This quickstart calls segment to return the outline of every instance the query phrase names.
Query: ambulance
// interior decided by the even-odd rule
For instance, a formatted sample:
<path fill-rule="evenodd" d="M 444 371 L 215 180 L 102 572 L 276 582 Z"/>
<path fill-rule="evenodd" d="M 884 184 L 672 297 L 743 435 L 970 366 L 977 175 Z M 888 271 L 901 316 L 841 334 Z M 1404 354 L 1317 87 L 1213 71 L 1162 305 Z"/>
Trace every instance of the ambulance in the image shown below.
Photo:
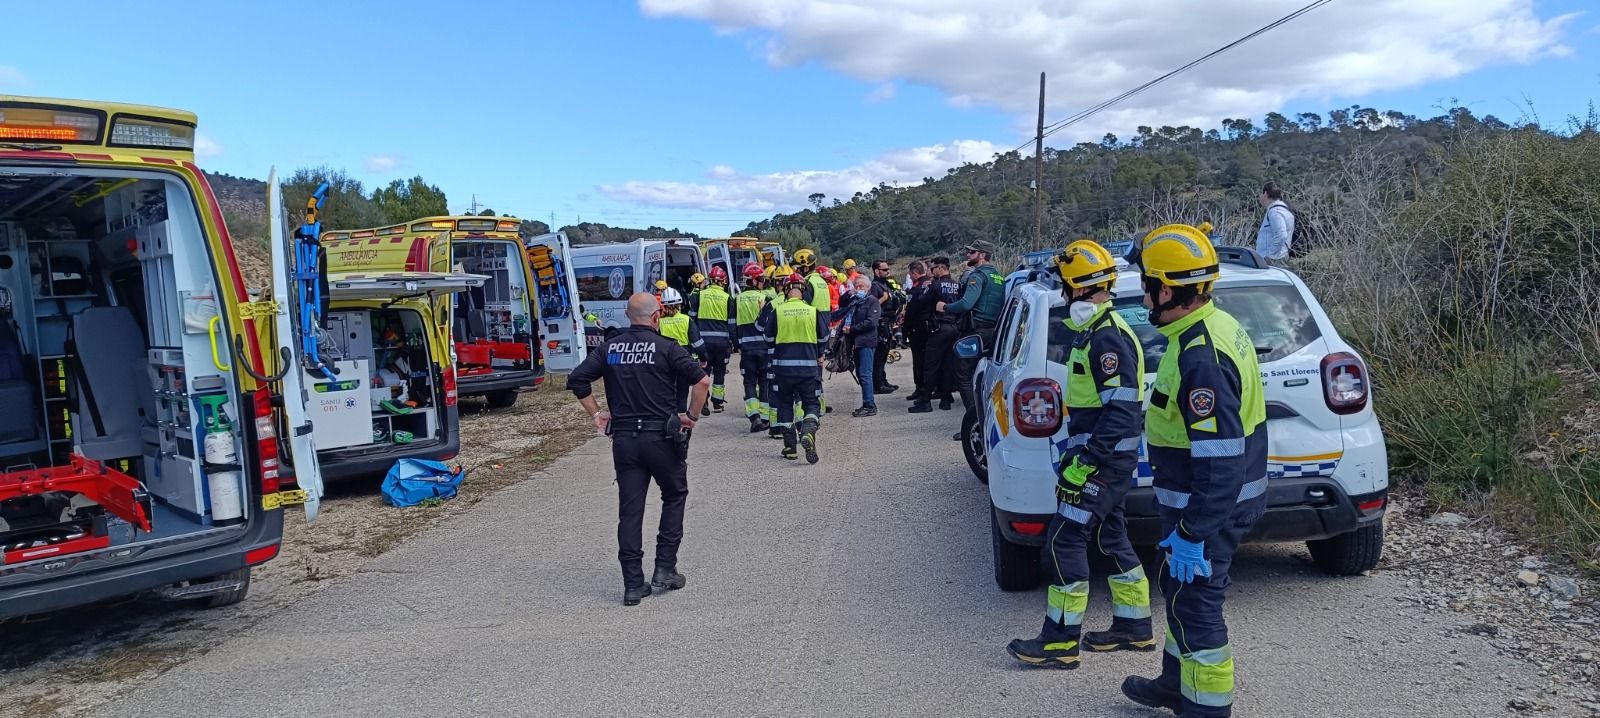
<path fill-rule="evenodd" d="M 721 266 L 728 271 L 730 277 L 740 277 L 743 267 L 751 263 L 764 268 L 785 264 L 788 258 L 779 243 L 749 238 L 720 238 L 701 240 L 700 246 L 709 266 Z"/>
<path fill-rule="evenodd" d="M 579 309 L 577 280 L 572 267 L 570 242 L 563 232 L 526 237 L 524 253 L 533 276 L 535 304 L 543 344 L 542 351 L 546 370 L 569 373 L 587 356 L 582 317 Z"/>
<path fill-rule="evenodd" d="M 663 280 L 687 297 L 690 292 L 690 279 L 695 273 L 708 274 L 711 267 L 697 245 L 690 239 L 639 239 L 631 242 L 576 246 L 570 252 L 572 269 L 576 277 L 577 294 L 582 314 L 595 316 L 596 321 L 585 325 L 587 347 L 599 346 L 605 329 L 629 326 L 625 311 L 628 298 L 636 292 L 655 292 L 655 281 Z"/>
<path fill-rule="evenodd" d="M 402 458 L 449 459 L 459 453 L 460 366 L 452 360 L 452 349 L 459 351 L 460 341 L 453 343 L 450 328 L 462 294 L 481 290 L 493 280 L 486 275 L 452 271 L 452 231 L 435 231 L 434 219 L 373 229 L 323 232 L 320 245 L 326 256 L 328 308 L 318 346 L 319 357 L 332 371 L 303 371 L 310 390 L 316 445 L 325 481 L 381 475 Z M 522 264 L 520 252 L 513 255 L 512 273 Z"/>
<path fill-rule="evenodd" d="M 455 293 L 452 323 L 445 326 L 453 338 L 461 396 L 483 396 L 491 408 L 508 408 L 515 403 L 519 390 L 536 388 L 544 379 L 545 371 L 541 356 L 531 288 L 533 283 L 523 252 L 519 219 L 506 217 L 444 216 L 423 218 L 390 227 L 323 234 L 324 242 L 399 236 L 408 247 L 413 239 L 442 237 L 451 255 L 435 271 L 448 272 L 452 265 L 461 272 L 486 276 L 485 283 Z"/>
<path fill-rule="evenodd" d="M 253 567 L 278 555 L 286 507 L 299 504 L 313 519 L 322 493 L 315 452 L 291 438 L 309 432 L 309 406 L 285 372 L 293 357 L 273 336 L 287 316 L 280 302 L 249 301 L 221 209 L 195 159 L 196 116 L 190 112 L 148 106 L 0 95 L 0 405 L 0 610 L 0 621 L 151 590 L 171 599 L 221 607 L 245 599 Z"/>

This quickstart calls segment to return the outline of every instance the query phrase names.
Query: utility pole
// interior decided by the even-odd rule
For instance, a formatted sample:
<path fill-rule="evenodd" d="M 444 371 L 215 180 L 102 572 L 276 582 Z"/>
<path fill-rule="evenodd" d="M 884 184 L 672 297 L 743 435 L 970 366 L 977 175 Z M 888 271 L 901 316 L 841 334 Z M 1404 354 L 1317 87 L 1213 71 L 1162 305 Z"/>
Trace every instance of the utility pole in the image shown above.
<path fill-rule="evenodd" d="M 480 206 L 476 199 L 475 193 L 472 196 L 472 200 L 469 211 L 470 215 L 477 215 L 479 211 Z"/>
<path fill-rule="evenodd" d="M 1042 191 L 1043 169 L 1042 145 L 1044 136 L 1046 73 L 1040 72 L 1038 120 L 1036 139 L 1036 154 L 1035 158 L 1036 176 L 1034 184 L 1035 198 L 1035 220 L 1033 250 L 1038 252 L 1042 247 Z"/>

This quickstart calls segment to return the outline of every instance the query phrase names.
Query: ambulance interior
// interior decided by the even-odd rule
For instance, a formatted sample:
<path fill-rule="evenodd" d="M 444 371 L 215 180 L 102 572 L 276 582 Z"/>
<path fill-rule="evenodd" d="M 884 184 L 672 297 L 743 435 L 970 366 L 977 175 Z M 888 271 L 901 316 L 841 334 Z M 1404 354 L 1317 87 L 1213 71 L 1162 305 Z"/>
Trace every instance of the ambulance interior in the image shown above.
<path fill-rule="evenodd" d="M 466 273 L 488 276 L 482 286 L 463 291 L 456 296 L 454 336 L 458 344 L 469 344 L 479 342 L 531 345 L 536 327 L 530 318 L 530 305 L 526 277 L 521 265 L 525 260 L 520 244 L 514 241 L 457 239 L 452 241 L 453 261 Z M 493 354 L 490 366 L 495 369 L 527 369 L 532 366 L 531 355 L 500 351 Z"/>
<path fill-rule="evenodd" d="M 227 319 L 219 313 L 213 268 L 198 212 L 187 185 L 161 173 L 31 167 L 0 167 L 0 420 L 0 585 L 7 566 L 63 554 L 187 536 L 225 540 L 245 522 L 250 510 L 241 462 L 242 422 L 255 420 L 254 406 L 240 407 Z M 85 458 L 111 470 L 103 474 Z"/>
<path fill-rule="evenodd" d="M 334 288 L 335 305 L 326 318 L 328 334 L 322 348 L 338 373 L 331 379 L 307 372 L 306 378 L 319 453 L 356 452 L 435 440 L 440 432 L 439 400 L 423 315 L 414 309 L 395 306 L 379 309 L 338 308 L 341 292 Z"/>
<path fill-rule="evenodd" d="M 690 279 L 695 273 L 705 273 L 703 261 L 698 249 L 692 245 L 680 245 L 668 244 L 665 249 L 666 272 L 665 277 L 669 285 L 679 290 L 686 298 L 692 290 Z"/>

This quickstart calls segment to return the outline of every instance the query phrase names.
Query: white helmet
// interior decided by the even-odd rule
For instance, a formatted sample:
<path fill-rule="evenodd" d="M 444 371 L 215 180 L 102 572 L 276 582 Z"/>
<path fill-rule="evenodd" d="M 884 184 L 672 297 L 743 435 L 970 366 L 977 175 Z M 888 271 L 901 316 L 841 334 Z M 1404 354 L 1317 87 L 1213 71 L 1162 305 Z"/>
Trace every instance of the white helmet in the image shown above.
<path fill-rule="evenodd" d="M 662 291 L 661 302 L 663 306 L 672 306 L 681 305 L 683 302 L 682 294 L 675 288 L 669 287 Z"/>

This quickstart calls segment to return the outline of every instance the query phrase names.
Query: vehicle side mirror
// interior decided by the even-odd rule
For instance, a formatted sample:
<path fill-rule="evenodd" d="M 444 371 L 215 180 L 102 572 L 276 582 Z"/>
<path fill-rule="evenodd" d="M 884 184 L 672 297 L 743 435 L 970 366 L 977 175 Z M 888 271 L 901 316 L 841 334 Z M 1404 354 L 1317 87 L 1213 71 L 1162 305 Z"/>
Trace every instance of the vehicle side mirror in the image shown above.
<path fill-rule="evenodd" d="M 955 355 L 963 359 L 977 359 L 985 355 L 987 349 L 984 345 L 982 335 L 969 335 L 957 341 L 954 346 Z"/>

